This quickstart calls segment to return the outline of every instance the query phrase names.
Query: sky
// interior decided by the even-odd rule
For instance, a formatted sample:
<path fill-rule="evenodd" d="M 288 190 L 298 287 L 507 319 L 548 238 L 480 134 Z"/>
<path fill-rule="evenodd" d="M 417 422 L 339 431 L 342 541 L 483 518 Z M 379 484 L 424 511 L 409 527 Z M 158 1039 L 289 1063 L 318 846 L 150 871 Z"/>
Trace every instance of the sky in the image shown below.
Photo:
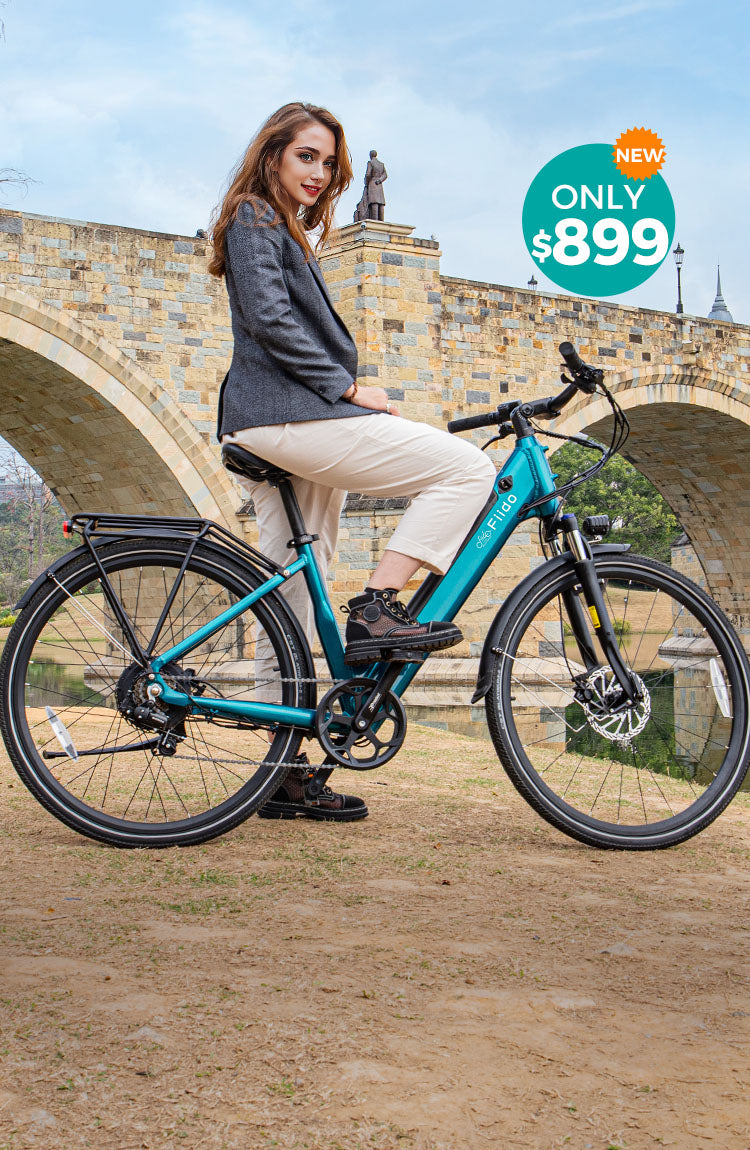
<path fill-rule="evenodd" d="M 542 290 L 557 291 L 527 254 L 521 230 L 522 199 L 538 170 L 561 151 L 587 143 L 612 143 L 627 128 L 644 125 L 662 137 L 668 156 L 662 172 L 676 204 L 676 238 L 685 250 L 682 278 L 685 312 L 706 316 L 714 300 L 718 261 L 727 305 L 737 322 L 750 323 L 750 230 L 746 226 L 750 165 L 747 150 L 749 8 L 743 3 L 682 0 L 541 1 L 507 5 L 498 0 L 478 0 L 464 6 L 439 0 L 385 0 L 367 5 L 335 0 L 287 0 L 283 3 L 179 0 L 0 0 L 5 39 L 0 42 L 0 168 L 20 169 L 33 179 L 25 193 L 6 185 L 0 207 L 189 235 L 205 226 L 235 163 L 265 116 L 290 99 L 326 105 L 343 121 L 356 176 L 340 202 L 337 223 L 351 222 L 370 148 L 376 148 L 388 171 L 385 219 L 415 226 L 415 235 L 439 239 L 443 274 L 522 287 L 534 272 Z M 645 285 L 612 301 L 673 311 L 676 300 L 676 270 L 670 255 Z"/>

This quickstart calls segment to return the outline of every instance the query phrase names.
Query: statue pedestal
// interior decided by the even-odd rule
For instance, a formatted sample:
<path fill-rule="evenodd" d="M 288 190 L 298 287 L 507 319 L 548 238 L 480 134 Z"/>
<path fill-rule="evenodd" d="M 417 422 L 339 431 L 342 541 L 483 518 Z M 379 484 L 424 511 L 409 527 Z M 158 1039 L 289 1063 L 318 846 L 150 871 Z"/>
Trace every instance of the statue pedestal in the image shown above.
<path fill-rule="evenodd" d="M 358 221 L 338 229 L 333 246 L 343 248 L 352 244 L 360 243 L 383 244 L 398 244 L 399 240 L 406 240 L 414 230 L 414 226 L 398 224 L 387 221 L 368 220 Z M 429 245 L 437 249 L 437 241 L 415 240 L 409 240 L 410 244 L 417 243 L 421 245 Z"/>
<path fill-rule="evenodd" d="M 413 237 L 414 226 L 365 219 L 340 228 L 319 260 L 334 303 L 355 339 L 359 353 L 359 378 L 370 384 L 379 383 L 401 407 L 404 416 L 443 424 L 441 340 L 442 298 L 439 263 L 441 254 L 437 240 Z"/>

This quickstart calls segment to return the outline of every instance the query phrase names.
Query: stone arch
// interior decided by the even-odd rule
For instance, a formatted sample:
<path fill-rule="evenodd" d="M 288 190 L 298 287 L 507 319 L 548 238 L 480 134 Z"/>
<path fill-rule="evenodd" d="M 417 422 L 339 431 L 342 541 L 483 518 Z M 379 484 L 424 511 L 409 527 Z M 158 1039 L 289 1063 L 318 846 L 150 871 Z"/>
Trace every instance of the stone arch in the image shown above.
<path fill-rule="evenodd" d="M 152 379 L 116 348 L 61 311 L 4 286 L 0 290 L 0 434 L 36 469 L 69 513 L 85 510 L 151 514 L 202 516 L 233 526 L 239 498 L 215 451 L 206 444 L 188 418 Z"/>
<path fill-rule="evenodd" d="M 694 354 L 682 365 L 660 365 L 608 376 L 607 384 L 630 421 L 631 433 L 623 454 L 654 484 L 675 512 L 690 539 L 703 568 L 710 592 L 743 630 L 750 628 L 750 495 L 745 474 L 750 453 L 750 384 L 700 363 Z M 555 429 L 566 434 L 586 433 L 606 442 L 611 424 L 606 400 L 580 397 L 555 424 Z"/>

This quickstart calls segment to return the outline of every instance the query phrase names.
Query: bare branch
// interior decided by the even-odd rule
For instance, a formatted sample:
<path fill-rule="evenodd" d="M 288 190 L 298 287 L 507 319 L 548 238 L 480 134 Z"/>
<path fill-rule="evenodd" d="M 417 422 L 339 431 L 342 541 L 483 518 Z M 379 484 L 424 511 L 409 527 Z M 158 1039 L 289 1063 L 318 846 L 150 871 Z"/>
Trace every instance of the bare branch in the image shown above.
<path fill-rule="evenodd" d="M 0 195 L 3 195 L 2 185 L 14 185 L 22 189 L 22 195 L 28 194 L 29 185 L 38 182 L 31 177 L 17 169 L 9 168 L 0 169 Z"/>
<path fill-rule="evenodd" d="M 19 170 L 12 168 L 0 168 L 0 183 L 6 183 L 27 184 L 34 181 L 24 173 Z"/>

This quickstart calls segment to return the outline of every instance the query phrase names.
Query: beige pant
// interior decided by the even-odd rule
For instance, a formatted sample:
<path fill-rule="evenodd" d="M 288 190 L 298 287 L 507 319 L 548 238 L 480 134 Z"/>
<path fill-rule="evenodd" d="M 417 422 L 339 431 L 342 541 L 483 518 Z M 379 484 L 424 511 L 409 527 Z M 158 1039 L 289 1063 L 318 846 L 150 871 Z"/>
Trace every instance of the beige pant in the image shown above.
<path fill-rule="evenodd" d="M 348 488 L 373 497 L 407 497 L 412 498 L 389 542 L 388 549 L 410 556 L 437 573 L 445 573 L 477 515 L 488 500 L 496 474 L 491 460 L 475 446 L 433 426 L 382 413 L 366 416 L 246 428 L 224 438 L 293 473 L 293 485 L 307 530 L 320 537 L 314 549 L 324 579 L 336 546 L 341 511 Z M 277 489 L 265 483 L 242 483 L 256 507 L 260 549 L 277 563 L 285 564 L 291 553 L 287 546 L 291 533 Z M 284 585 L 284 595 L 300 621 L 312 646 L 314 632 L 312 608 L 301 573 Z"/>

